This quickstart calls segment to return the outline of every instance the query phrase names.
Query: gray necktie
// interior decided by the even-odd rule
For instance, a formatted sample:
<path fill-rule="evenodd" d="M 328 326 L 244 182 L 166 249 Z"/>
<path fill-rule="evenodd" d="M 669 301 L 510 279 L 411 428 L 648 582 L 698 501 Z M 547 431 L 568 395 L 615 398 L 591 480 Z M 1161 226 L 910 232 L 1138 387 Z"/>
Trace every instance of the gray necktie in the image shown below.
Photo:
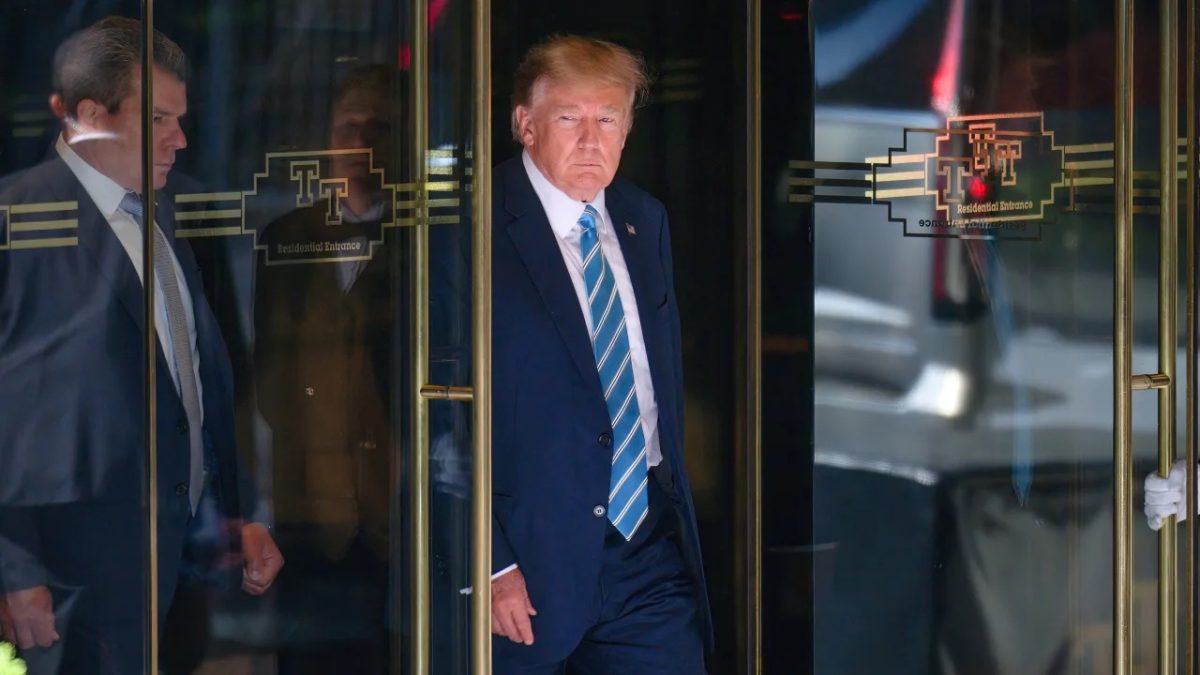
<path fill-rule="evenodd" d="M 188 326 L 179 283 L 170 254 L 171 249 L 161 230 L 156 225 L 153 229 L 155 238 L 154 272 L 164 296 L 170 337 L 179 384 L 179 392 L 187 418 L 190 446 L 189 471 L 189 495 L 191 511 L 195 512 L 204 487 L 202 418 Z M 145 233 L 143 204 L 135 193 L 129 192 L 121 201 L 120 208 L 131 216 Z"/>

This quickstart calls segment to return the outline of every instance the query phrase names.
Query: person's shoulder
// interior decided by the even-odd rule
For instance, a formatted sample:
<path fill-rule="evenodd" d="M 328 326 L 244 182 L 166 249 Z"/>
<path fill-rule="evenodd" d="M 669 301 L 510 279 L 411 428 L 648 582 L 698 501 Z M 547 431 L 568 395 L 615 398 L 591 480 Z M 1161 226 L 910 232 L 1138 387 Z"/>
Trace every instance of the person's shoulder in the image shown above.
<path fill-rule="evenodd" d="M 628 180 L 619 177 L 614 179 L 606 191 L 607 198 L 619 200 L 625 207 L 649 215 L 664 215 L 666 210 L 662 202 L 646 191 Z"/>
<path fill-rule="evenodd" d="M 0 185 L 0 205 L 27 203 L 32 199 L 40 199 L 47 195 L 60 195 L 73 192 L 77 182 L 70 170 L 62 160 L 57 158 L 40 163 L 30 168 L 6 177 Z"/>
<path fill-rule="evenodd" d="M 492 178 L 493 186 L 493 190 L 502 190 L 512 180 L 521 176 L 525 176 L 525 166 L 519 153 L 494 166 Z"/>

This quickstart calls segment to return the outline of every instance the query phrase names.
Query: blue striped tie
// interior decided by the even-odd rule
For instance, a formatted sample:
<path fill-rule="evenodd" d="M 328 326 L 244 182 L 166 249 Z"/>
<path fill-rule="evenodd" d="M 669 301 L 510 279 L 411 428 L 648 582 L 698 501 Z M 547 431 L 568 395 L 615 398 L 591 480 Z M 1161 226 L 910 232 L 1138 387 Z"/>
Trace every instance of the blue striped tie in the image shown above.
<path fill-rule="evenodd" d="M 622 535 L 629 541 L 648 513 L 646 447 L 637 400 L 624 312 L 612 273 L 599 245 L 596 227 L 599 212 L 589 204 L 577 222 L 582 228 L 580 251 L 593 328 L 591 338 L 601 385 L 604 392 L 614 438 L 609 495 L 608 518 Z"/>

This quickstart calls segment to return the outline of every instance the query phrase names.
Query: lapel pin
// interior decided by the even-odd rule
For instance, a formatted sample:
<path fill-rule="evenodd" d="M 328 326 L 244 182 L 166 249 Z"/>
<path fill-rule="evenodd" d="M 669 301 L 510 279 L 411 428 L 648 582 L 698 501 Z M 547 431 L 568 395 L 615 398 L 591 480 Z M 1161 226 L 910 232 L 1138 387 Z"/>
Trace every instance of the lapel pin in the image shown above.
<path fill-rule="evenodd" d="M 634 226 L 626 222 L 625 226 L 627 231 L 629 235 L 634 236 L 637 234 L 636 230 Z"/>

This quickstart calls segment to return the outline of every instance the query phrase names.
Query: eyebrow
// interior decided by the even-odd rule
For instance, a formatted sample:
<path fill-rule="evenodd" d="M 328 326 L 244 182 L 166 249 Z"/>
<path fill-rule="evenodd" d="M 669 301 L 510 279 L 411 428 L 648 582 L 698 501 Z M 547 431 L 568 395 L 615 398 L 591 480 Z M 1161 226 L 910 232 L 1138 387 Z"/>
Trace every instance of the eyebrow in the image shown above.
<path fill-rule="evenodd" d="M 179 117 L 181 118 L 187 115 L 187 111 L 185 110 L 182 112 L 174 112 L 168 109 L 157 107 L 153 107 L 153 114 L 158 115 Z"/>

